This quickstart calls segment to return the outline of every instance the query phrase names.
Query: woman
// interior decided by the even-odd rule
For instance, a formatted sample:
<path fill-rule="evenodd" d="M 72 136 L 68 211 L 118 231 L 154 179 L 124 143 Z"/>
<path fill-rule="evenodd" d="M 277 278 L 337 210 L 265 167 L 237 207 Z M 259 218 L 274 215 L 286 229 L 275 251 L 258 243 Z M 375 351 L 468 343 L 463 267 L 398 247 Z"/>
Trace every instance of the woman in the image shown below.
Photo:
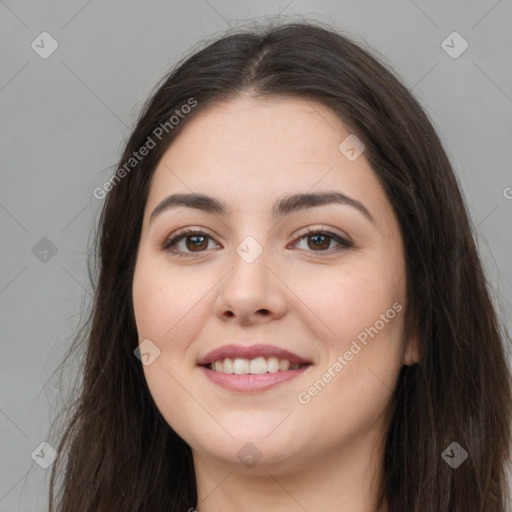
<path fill-rule="evenodd" d="M 50 506 L 51 511 L 324 510 L 371 512 L 504 512 L 508 505 L 506 471 L 510 456 L 511 381 L 500 327 L 487 290 L 463 198 L 447 156 L 426 114 L 398 79 L 365 50 L 346 37 L 314 23 L 295 23 L 228 35 L 197 52 L 172 71 L 149 100 L 127 144 L 115 175 L 94 193 L 105 198 L 98 238 L 99 276 L 86 337 L 87 348 L 80 391 L 69 414 L 51 477 Z"/>

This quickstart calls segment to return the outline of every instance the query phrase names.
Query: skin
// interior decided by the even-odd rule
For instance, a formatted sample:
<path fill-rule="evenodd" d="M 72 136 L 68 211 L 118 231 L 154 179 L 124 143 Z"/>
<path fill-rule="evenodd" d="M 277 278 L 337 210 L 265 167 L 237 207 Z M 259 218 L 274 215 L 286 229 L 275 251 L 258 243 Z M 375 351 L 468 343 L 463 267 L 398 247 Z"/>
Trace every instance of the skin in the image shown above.
<path fill-rule="evenodd" d="M 383 444 L 390 420 L 390 398 L 402 365 L 417 361 L 416 341 L 404 338 L 405 266 L 400 230 L 391 205 L 363 153 L 352 162 L 337 148 L 349 133 L 338 117 L 322 104 L 291 97 L 256 98 L 248 94 L 213 105 L 189 121 L 162 158 L 153 176 L 145 212 L 133 284 L 133 303 L 140 342 L 149 338 L 161 354 L 143 370 L 153 399 L 168 424 L 189 444 L 193 453 L 198 492 L 197 511 L 299 511 L 374 512 L 381 476 Z M 312 367 L 294 379 L 265 391 L 246 393 L 230 391 L 213 384 L 196 365 L 199 356 L 231 342 L 244 345 L 266 343 L 285 348 L 313 362 Z M 363 203 L 375 222 L 350 205 L 328 204 L 294 212 L 278 220 L 272 216 L 272 203 L 286 194 L 337 190 Z M 209 194 L 225 201 L 231 210 L 225 217 L 182 206 L 162 212 L 149 223 L 150 212 L 169 194 L 192 192 Z M 332 367 L 337 358 L 347 352 L 356 336 L 379 320 L 396 302 L 403 307 L 368 342 L 338 373 Z M 174 246 L 187 254 L 182 258 L 162 249 L 161 244 L 183 226 L 203 231 L 209 236 L 198 250 L 187 238 Z M 247 263 L 235 250 L 247 236 L 252 236 L 264 251 L 253 263 Z M 330 237 L 317 250 L 307 227 L 332 231 L 354 244 L 346 249 Z M 306 391 L 331 368 L 331 380 L 306 405 L 298 400 L 299 393 Z M 246 466 L 236 455 L 248 441 L 255 445 L 262 457 L 251 467 Z"/>

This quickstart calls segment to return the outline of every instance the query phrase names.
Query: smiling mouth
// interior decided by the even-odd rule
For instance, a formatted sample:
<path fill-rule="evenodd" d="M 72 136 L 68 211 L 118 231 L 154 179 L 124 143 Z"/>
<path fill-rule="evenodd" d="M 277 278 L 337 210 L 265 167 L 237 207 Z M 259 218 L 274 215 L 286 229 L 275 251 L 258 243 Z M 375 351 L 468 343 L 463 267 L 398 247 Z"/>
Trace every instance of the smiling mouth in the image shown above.
<path fill-rule="evenodd" d="M 252 359 L 242 358 L 229 358 L 219 359 L 207 364 L 199 365 L 211 370 L 222 373 L 243 375 L 245 374 L 258 375 L 281 372 L 291 370 L 298 370 L 311 365 L 308 363 L 292 363 L 286 359 L 281 359 L 273 356 L 269 357 L 260 356 Z"/>

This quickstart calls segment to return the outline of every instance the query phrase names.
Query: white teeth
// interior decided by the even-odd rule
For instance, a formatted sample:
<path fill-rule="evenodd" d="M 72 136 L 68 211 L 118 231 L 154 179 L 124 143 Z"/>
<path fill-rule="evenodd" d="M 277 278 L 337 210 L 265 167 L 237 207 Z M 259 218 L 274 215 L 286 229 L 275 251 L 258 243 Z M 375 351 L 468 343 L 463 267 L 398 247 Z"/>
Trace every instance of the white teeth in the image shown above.
<path fill-rule="evenodd" d="M 234 363 L 232 359 L 231 358 L 227 358 L 224 360 L 223 367 L 220 371 L 222 371 L 225 373 L 234 373 Z"/>
<path fill-rule="evenodd" d="M 211 369 L 221 372 L 231 374 L 256 374 L 274 373 L 278 371 L 295 370 L 300 368 L 302 364 L 298 363 L 290 364 L 290 361 L 286 359 L 279 359 L 273 356 L 267 358 L 260 356 L 251 360 L 244 358 L 237 358 L 233 359 L 229 358 L 214 361 L 211 365 Z"/>
<path fill-rule="evenodd" d="M 247 359 L 239 358 L 235 358 L 234 361 L 234 373 L 237 374 L 248 374 L 249 372 L 249 360 Z"/>
<path fill-rule="evenodd" d="M 265 358 L 263 357 L 258 357 L 256 358 L 251 360 L 249 364 L 249 373 L 254 374 L 262 374 L 267 373 L 267 362 Z"/>
<path fill-rule="evenodd" d="M 267 359 L 267 371 L 270 373 L 274 373 L 278 371 L 279 371 L 279 359 L 276 357 L 271 357 Z"/>
<path fill-rule="evenodd" d="M 212 368 L 217 371 L 223 371 L 223 362 L 222 360 L 218 360 L 213 363 Z"/>

